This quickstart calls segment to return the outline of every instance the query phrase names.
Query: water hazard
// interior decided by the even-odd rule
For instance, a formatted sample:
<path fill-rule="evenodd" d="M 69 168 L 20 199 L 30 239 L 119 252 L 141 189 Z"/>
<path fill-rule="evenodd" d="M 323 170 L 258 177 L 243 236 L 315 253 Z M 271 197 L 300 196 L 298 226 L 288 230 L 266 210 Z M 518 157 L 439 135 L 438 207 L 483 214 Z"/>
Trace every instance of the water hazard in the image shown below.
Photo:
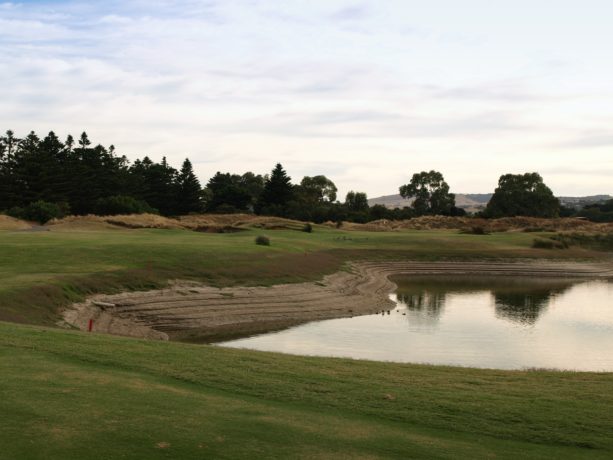
<path fill-rule="evenodd" d="M 450 277 L 412 276 L 392 278 L 398 285 L 398 291 L 390 297 L 396 302 L 396 308 L 378 314 L 309 323 L 283 331 L 221 343 L 225 346 L 306 355 L 345 357 L 409 363 L 422 363 L 504 369 L 547 368 L 594 371 L 613 371 L 613 282 L 539 279 L 508 277 Z"/>

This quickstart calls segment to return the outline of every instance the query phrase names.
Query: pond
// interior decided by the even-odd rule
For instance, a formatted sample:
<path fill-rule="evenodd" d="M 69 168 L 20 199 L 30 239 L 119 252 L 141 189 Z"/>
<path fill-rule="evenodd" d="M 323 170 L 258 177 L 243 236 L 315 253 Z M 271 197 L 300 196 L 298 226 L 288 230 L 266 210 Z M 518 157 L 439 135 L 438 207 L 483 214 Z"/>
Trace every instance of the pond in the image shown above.
<path fill-rule="evenodd" d="M 218 344 L 223 346 L 315 356 L 342 357 L 409 363 L 419 363 L 505 369 L 541 368 L 592 371 L 613 371 L 613 281 L 581 281 L 569 279 L 543 279 L 508 277 L 452 277 L 412 276 L 391 278 L 398 286 L 397 293 L 390 295 L 397 307 L 378 314 L 313 322 L 285 330 Z"/>

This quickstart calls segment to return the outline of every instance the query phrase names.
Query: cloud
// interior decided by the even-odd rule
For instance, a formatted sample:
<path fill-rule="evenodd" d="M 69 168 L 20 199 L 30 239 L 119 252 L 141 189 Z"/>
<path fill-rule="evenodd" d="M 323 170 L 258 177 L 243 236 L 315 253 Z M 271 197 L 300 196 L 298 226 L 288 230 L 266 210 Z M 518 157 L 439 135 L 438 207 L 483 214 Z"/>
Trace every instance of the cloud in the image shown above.
<path fill-rule="evenodd" d="M 346 22 L 350 21 L 351 22 L 364 19 L 368 16 L 369 10 L 365 5 L 361 4 L 357 4 L 342 8 L 334 12 L 330 17 L 333 21 Z"/>
<path fill-rule="evenodd" d="M 587 133 L 563 142 L 557 143 L 553 145 L 558 148 L 569 149 L 581 149 L 604 148 L 613 148 L 613 132 L 606 132 L 596 131 L 598 132 Z"/>
<path fill-rule="evenodd" d="M 454 18 L 425 3 L 415 6 L 401 0 L 349 2 L 342 0 L 275 3 L 257 0 L 110 1 L 106 2 L 67 1 L 0 3 L 0 65 L 3 70 L 3 110 L 10 115 L 11 127 L 20 132 L 56 130 L 64 135 L 87 129 L 98 142 L 113 143 L 131 158 L 145 154 L 181 159 L 188 153 L 204 177 L 218 169 L 246 168 L 265 173 L 278 159 L 288 163 L 299 174 L 334 174 L 341 185 L 375 194 L 389 193 L 390 181 L 400 180 L 398 170 L 448 168 L 457 190 L 489 188 L 501 172 L 521 164 L 526 170 L 542 168 L 549 160 L 571 169 L 581 162 L 594 161 L 597 153 L 613 143 L 613 136 L 606 127 L 613 123 L 613 96 L 607 90 L 613 70 L 588 52 L 602 44 L 588 41 L 590 35 L 577 35 L 571 45 L 584 48 L 585 75 L 579 74 L 564 34 L 559 35 L 555 53 L 538 50 L 538 35 L 514 36 L 514 43 L 505 42 L 510 25 L 523 27 L 523 16 L 491 25 L 470 8 L 455 10 Z M 588 153 L 580 159 L 558 153 L 583 147 Z"/>

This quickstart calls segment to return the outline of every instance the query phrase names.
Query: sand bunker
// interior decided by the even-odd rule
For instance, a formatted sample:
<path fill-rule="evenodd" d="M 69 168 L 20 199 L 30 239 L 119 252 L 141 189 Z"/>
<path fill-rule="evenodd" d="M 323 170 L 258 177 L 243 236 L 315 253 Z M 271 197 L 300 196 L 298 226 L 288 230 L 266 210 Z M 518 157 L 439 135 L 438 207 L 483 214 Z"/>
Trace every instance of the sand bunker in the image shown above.
<path fill-rule="evenodd" d="M 110 295 L 97 295 L 64 311 L 63 316 L 65 322 L 85 331 L 90 319 L 94 319 L 94 331 L 122 335 L 160 339 L 184 339 L 212 341 L 279 329 L 315 320 L 344 317 L 373 313 L 393 308 L 394 304 L 387 296 L 396 288 L 388 276 L 402 274 L 493 275 L 503 276 L 613 278 L 613 265 L 600 263 L 585 264 L 552 262 L 508 263 L 454 263 L 450 262 L 430 263 L 406 261 L 352 264 L 349 272 L 341 272 L 325 277 L 321 282 L 280 285 L 269 287 L 240 287 L 219 289 L 196 283 L 174 283 L 168 289 Z"/>

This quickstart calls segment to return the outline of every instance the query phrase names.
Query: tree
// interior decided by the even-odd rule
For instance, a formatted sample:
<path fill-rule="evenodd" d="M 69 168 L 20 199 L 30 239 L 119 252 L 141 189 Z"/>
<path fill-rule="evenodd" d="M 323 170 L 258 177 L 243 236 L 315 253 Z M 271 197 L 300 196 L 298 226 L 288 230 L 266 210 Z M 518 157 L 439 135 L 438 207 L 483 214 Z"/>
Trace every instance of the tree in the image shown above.
<path fill-rule="evenodd" d="M 521 174 L 504 174 L 499 179 L 498 185 L 484 212 L 485 217 L 525 216 L 550 218 L 559 216 L 560 203 L 549 188 L 545 185 L 541 176 L 537 172 Z"/>
<path fill-rule="evenodd" d="M 409 184 L 401 186 L 399 190 L 402 197 L 406 199 L 414 199 L 412 207 L 417 215 L 449 215 L 455 205 L 455 195 L 449 192 L 449 185 L 444 181 L 444 177 L 440 172 L 432 170 L 428 172 L 424 171 L 414 174 Z"/>
<path fill-rule="evenodd" d="M 191 212 L 201 212 L 203 207 L 202 204 L 202 188 L 198 179 L 193 171 L 192 163 L 186 158 L 183 163 L 180 171 L 177 177 L 177 198 L 176 211 L 180 214 L 187 214 Z"/>
<path fill-rule="evenodd" d="M 257 200 L 261 194 L 264 187 L 264 178 L 260 175 L 256 175 L 252 172 L 248 172 L 242 175 L 217 172 L 208 182 L 206 190 L 208 199 L 206 205 L 207 211 L 216 212 L 252 211 Z"/>
<path fill-rule="evenodd" d="M 336 201 L 337 188 L 333 182 L 324 175 L 311 176 L 313 177 L 305 176 L 300 183 L 301 192 L 309 202 L 315 203 L 332 202 Z"/>
<path fill-rule="evenodd" d="M 181 213 L 176 209 L 178 196 L 177 191 L 177 178 L 178 172 L 167 163 L 166 158 L 163 158 L 161 163 L 155 163 L 147 156 L 140 160 L 136 160 L 133 165 L 129 168 L 129 195 L 144 201 L 164 215 L 175 215 Z"/>
<path fill-rule="evenodd" d="M 99 144 L 93 146 L 86 133 L 82 133 L 77 142 L 70 134 L 63 144 L 53 131 L 41 140 L 33 131 L 22 139 L 17 139 L 9 129 L 5 136 L 0 136 L 0 211 L 16 208 L 26 209 L 30 204 L 42 201 L 58 206 L 62 212 L 70 211 L 79 214 L 91 213 L 110 203 L 114 205 L 120 204 L 125 209 L 159 210 L 162 214 L 169 215 L 200 210 L 201 193 L 198 181 L 191 169 L 191 164 L 184 164 L 182 176 L 163 159 L 161 163 L 156 163 L 145 157 L 142 161 L 137 159 L 130 168 L 127 158 L 116 154 L 116 149 L 111 145 L 108 149 Z M 187 205 L 187 209 L 179 209 L 178 201 L 180 193 L 188 197 L 198 195 L 194 200 L 181 198 L 181 206 Z M 249 188 L 257 187 L 257 178 L 248 176 Z M 196 194 L 189 191 L 198 189 Z"/>
<path fill-rule="evenodd" d="M 272 171 L 270 176 L 266 180 L 264 186 L 258 205 L 258 213 L 265 213 L 275 215 L 284 216 L 287 211 L 287 206 L 294 197 L 294 190 L 290 178 L 279 162 Z"/>
<path fill-rule="evenodd" d="M 79 146 L 83 149 L 84 149 L 90 145 L 91 143 L 86 132 L 83 132 L 80 137 L 79 142 L 78 140 Z"/>
<path fill-rule="evenodd" d="M 345 200 L 345 205 L 348 210 L 352 212 L 364 212 L 368 211 L 369 207 L 366 193 L 351 191 L 347 193 Z"/>
<path fill-rule="evenodd" d="M 19 144 L 20 140 L 14 137 L 14 132 L 11 130 L 7 130 L 5 136 L 0 138 L 0 143 L 3 144 L 6 153 L 9 158 L 11 157 L 17 145 Z"/>

